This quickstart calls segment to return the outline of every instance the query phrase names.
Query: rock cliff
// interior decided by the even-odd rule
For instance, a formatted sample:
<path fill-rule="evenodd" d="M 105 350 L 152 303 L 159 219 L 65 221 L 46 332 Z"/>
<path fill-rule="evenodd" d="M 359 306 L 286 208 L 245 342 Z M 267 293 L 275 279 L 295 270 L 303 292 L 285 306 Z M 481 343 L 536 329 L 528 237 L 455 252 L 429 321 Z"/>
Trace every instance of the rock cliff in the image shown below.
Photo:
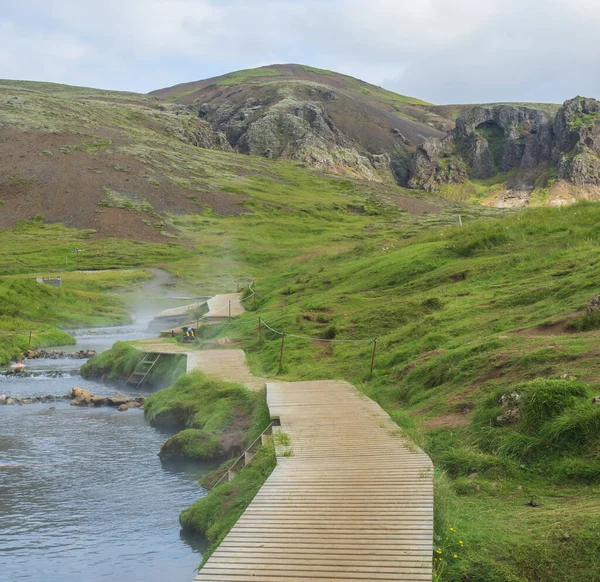
<path fill-rule="evenodd" d="M 295 160 L 320 169 L 370 180 L 407 182 L 411 156 L 416 146 L 428 138 L 443 138 L 447 130 L 454 125 L 452 121 L 433 111 L 427 103 L 391 92 L 351 77 L 300 65 L 273 65 L 155 91 L 151 94 L 171 102 L 167 107 L 177 107 L 196 118 L 201 125 L 174 129 L 175 134 L 183 140 L 205 147 L 224 149 L 255 156 Z"/>
<path fill-rule="evenodd" d="M 432 191 L 447 183 L 461 183 L 470 178 L 486 179 L 515 169 L 520 171 L 520 179 L 527 183 L 527 173 L 543 165 L 549 165 L 556 169 L 557 176 L 575 185 L 600 185 L 600 102 L 593 99 L 577 97 L 568 101 L 554 114 L 547 108 L 538 108 L 534 106 L 502 104 L 472 107 L 457 118 L 455 128 L 443 139 L 428 139 L 417 148 L 411 163 L 409 185 L 414 188 L 421 188 Z"/>

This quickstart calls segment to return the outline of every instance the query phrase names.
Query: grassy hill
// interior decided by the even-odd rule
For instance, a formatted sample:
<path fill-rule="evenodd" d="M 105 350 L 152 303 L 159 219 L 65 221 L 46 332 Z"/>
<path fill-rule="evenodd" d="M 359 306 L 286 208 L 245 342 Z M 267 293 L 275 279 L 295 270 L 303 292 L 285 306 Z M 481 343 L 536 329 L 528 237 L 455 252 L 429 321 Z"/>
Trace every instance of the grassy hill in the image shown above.
<path fill-rule="evenodd" d="M 436 498 L 438 546 L 443 549 L 443 562 L 437 563 L 440 580 L 531 581 L 552 580 L 577 581 L 600 578 L 600 509 L 596 506 L 600 484 L 600 408 L 591 401 L 600 391 L 597 344 L 600 336 L 600 318 L 586 315 L 587 300 L 600 291 L 600 276 L 597 266 L 599 206 L 582 202 L 569 208 L 531 210 L 506 217 L 427 231 L 408 241 L 385 236 L 376 244 L 358 244 L 350 251 L 303 261 L 258 282 L 259 306 L 237 323 L 256 373 L 293 379 L 346 378 L 374 398 L 430 453 L 437 468 L 446 472 L 446 477 L 438 475 Z M 258 314 L 274 329 L 316 338 L 366 340 L 362 343 L 324 343 L 287 336 L 283 370 L 278 369 L 280 338 L 266 330 L 261 341 L 256 338 Z M 375 374 L 369 374 L 373 337 L 378 337 Z M 460 545 L 447 528 L 453 526 L 464 545 Z"/>

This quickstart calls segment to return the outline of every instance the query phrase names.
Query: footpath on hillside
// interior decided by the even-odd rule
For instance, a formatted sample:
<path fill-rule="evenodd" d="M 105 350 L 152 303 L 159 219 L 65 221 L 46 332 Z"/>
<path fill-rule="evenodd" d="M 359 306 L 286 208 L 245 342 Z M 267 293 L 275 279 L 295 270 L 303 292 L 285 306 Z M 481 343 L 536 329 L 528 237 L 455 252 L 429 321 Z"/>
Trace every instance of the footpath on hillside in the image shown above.
<path fill-rule="evenodd" d="M 432 581 L 433 507 L 433 466 L 428 456 L 411 442 L 380 406 L 346 382 L 330 380 L 307 382 L 279 382 L 257 378 L 251 374 L 243 350 L 219 349 L 196 351 L 158 338 L 136 342 L 141 349 L 156 353 L 186 353 L 188 372 L 196 370 L 244 385 L 253 390 L 265 387 L 271 419 L 279 421 L 280 426 L 274 426 L 277 466 L 241 517 L 195 578 L 195 582 L 291 582 L 361 580 Z"/>

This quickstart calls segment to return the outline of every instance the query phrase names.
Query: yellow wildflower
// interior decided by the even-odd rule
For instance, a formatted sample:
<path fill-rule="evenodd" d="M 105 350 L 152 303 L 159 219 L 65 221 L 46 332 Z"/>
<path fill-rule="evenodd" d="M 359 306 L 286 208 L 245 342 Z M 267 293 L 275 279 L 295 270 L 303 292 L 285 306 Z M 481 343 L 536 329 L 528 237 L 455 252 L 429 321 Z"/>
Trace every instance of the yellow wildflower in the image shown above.
<path fill-rule="evenodd" d="M 453 555 L 454 558 L 458 558 L 458 555 L 456 554 Z"/>

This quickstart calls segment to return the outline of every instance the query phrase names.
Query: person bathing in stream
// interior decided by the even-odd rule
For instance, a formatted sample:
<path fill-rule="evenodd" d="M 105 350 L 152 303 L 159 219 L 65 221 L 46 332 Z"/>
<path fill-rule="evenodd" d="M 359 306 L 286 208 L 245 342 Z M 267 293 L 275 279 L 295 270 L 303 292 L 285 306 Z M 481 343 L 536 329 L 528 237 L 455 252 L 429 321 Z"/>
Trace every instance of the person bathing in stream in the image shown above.
<path fill-rule="evenodd" d="M 17 373 L 22 372 L 25 370 L 25 366 L 21 358 L 16 358 L 14 363 L 11 365 L 10 370 L 13 373 Z"/>

